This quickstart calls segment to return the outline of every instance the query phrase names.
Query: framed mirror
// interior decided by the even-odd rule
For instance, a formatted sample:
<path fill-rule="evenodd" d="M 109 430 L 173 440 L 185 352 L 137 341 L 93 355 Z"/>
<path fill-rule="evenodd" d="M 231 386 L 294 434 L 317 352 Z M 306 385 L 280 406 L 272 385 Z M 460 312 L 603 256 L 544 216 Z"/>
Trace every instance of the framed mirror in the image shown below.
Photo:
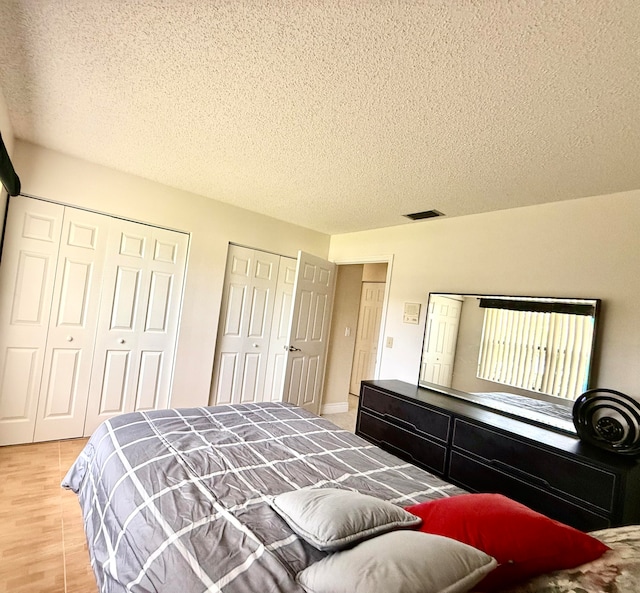
<path fill-rule="evenodd" d="M 600 301 L 596 299 L 580 299 L 440 293 L 430 293 L 418 385 L 455 395 L 463 394 L 483 405 L 513 413 L 574 432 L 570 409 L 574 400 L 590 387 L 596 329 Z"/>

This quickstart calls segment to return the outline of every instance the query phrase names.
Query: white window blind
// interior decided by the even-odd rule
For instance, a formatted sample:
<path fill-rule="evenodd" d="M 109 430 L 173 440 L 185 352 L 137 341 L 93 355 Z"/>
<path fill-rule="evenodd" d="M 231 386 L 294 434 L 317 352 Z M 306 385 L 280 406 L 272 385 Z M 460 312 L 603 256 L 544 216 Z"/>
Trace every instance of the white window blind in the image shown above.
<path fill-rule="evenodd" d="M 477 377 L 528 390 L 541 392 L 573 400 L 584 391 L 585 387 L 594 327 L 593 318 L 587 315 L 576 315 L 552 312 L 538 312 L 491 308 L 485 308 L 483 329 L 479 355 Z"/>

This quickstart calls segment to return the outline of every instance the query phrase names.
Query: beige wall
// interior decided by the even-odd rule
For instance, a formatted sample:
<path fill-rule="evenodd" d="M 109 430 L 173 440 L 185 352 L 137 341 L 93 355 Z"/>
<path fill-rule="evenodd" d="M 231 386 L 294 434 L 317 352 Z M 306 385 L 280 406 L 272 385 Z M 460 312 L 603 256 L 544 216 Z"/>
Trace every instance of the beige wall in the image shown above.
<path fill-rule="evenodd" d="M 387 270 L 387 263 L 368 263 L 364 265 L 362 277 L 362 282 L 386 282 Z"/>
<path fill-rule="evenodd" d="M 174 406 L 206 405 L 208 400 L 228 243 L 232 242 L 294 257 L 300 249 L 321 257 L 328 257 L 329 236 L 130 175 L 74 158 L 17 140 L 15 145 L 13 162 L 22 182 L 23 192 L 56 201 L 191 233 L 191 238 L 181 323 L 179 332 L 172 400 Z"/>
<path fill-rule="evenodd" d="M 330 336 L 328 348 L 326 372 L 322 404 L 324 408 L 338 404 L 347 405 L 359 310 L 363 277 L 363 265 L 341 265 L 337 267 L 337 277 Z M 345 330 L 348 326 L 351 335 L 345 336 Z M 326 413 L 331 413 L 330 408 L 326 408 Z"/>
<path fill-rule="evenodd" d="M 640 308 L 637 303 L 640 292 L 640 190 L 450 219 L 445 218 L 332 237 L 329 258 L 344 260 L 362 258 L 382 252 L 394 254 L 393 275 L 390 290 L 385 335 L 394 338 L 393 348 L 384 348 L 379 378 L 392 378 L 417 382 L 428 292 L 480 293 L 569 297 L 600 298 L 603 303 L 595 366 L 595 385 L 619 390 L 640 398 Z M 423 302 L 419 325 L 403 324 L 402 319 L 403 302 Z"/>

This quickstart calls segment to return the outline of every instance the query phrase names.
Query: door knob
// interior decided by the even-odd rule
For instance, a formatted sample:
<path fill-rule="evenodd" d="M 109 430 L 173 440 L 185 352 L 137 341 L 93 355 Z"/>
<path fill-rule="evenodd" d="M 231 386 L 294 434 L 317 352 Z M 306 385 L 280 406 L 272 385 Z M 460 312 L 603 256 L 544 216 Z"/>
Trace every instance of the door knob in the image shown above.
<path fill-rule="evenodd" d="M 73 341 L 73 337 L 69 335 L 69 336 L 66 337 L 66 340 L 69 342 Z"/>
<path fill-rule="evenodd" d="M 291 346 L 286 347 L 290 352 L 301 351 L 301 349 L 295 347 L 290 345 Z"/>
<path fill-rule="evenodd" d="M 254 343 L 251 345 L 255 348 L 259 348 L 259 344 L 258 343 Z"/>
<path fill-rule="evenodd" d="M 118 340 L 120 344 L 124 344 L 125 343 L 125 339 L 123 338 L 121 338 Z"/>

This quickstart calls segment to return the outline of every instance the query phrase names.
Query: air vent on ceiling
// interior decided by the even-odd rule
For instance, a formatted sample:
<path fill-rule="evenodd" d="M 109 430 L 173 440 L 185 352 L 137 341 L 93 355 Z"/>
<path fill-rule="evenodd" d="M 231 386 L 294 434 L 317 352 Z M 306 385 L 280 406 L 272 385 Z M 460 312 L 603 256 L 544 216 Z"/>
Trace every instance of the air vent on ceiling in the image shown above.
<path fill-rule="evenodd" d="M 412 220 L 419 220 L 444 216 L 443 213 L 436 210 L 430 210 L 426 211 L 420 212 L 410 214 L 402 215 Z"/>

